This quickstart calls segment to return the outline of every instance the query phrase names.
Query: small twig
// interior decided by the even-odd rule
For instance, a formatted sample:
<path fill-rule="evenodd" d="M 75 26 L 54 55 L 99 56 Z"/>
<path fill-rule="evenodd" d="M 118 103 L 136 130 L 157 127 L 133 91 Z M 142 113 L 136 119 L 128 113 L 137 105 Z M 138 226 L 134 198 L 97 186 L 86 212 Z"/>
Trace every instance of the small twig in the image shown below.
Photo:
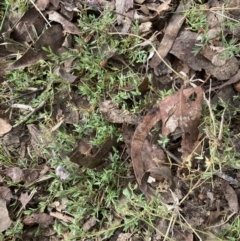
<path fill-rule="evenodd" d="M 24 209 L 25 209 L 26 204 L 31 200 L 35 193 L 37 193 L 37 191 L 35 187 L 31 192 L 27 199 L 27 201 L 25 205 L 22 205 L 22 206 L 18 212 L 17 215 L 18 217 L 19 215 L 22 211 Z"/>
<path fill-rule="evenodd" d="M 20 121 L 17 124 L 13 125 L 13 128 L 15 128 L 19 126 L 25 122 L 35 113 L 40 109 L 46 104 L 47 100 L 42 101 L 35 109 L 34 109 L 28 114 Z M 52 81 L 51 81 L 46 88 L 43 93 L 45 93 L 49 91 L 51 87 L 52 83 Z"/>
<path fill-rule="evenodd" d="M 235 179 L 232 177 L 228 175 L 227 174 L 220 171 L 217 172 L 213 174 L 215 174 L 215 175 L 225 180 L 231 184 L 235 185 L 239 187 L 240 186 L 240 182 Z"/>
<path fill-rule="evenodd" d="M 50 28 L 51 26 L 50 22 L 45 18 L 45 17 L 39 9 L 32 0 L 30 0 L 30 1 L 33 5 L 43 18 L 49 26 Z"/>
<path fill-rule="evenodd" d="M 169 156 L 176 162 L 180 165 L 182 165 L 182 161 L 174 155 L 164 147 L 160 144 L 159 143 L 160 146 L 167 155 Z"/>
<path fill-rule="evenodd" d="M 153 44 L 151 42 L 149 43 L 152 48 L 157 55 L 166 66 L 181 79 L 185 82 L 186 82 L 186 79 L 171 67 L 161 56 Z M 140 39 L 144 41 L 148 41 L 149 40 L 145 38 L 137 35 L 136 34 L 128 33 L 111 32 L 107 34 L 114 35 L 125 35 L 135 37 Z"/>
<path fill-rule="evenodd" d="M 28 93 L 23 94 L 17 97 L 11 99 L 4 102 L 0 103 L 0 106 L 8 103 L 21 98 L 28 95 L 34 94 L 38 92 L 43 91 L 43 89 L 39 89 Z"/>
<path fill-rule="evenodd" d="M 236 214 L 238 213 L 234 212 L 230 214 L 225 221 L 219 223 L 213 226 L 206 227 L 208 228 L 206 229 L 211 229 L 211 230 L 215 228 L 223 225 L 229 221 L 235 214 Z"/>

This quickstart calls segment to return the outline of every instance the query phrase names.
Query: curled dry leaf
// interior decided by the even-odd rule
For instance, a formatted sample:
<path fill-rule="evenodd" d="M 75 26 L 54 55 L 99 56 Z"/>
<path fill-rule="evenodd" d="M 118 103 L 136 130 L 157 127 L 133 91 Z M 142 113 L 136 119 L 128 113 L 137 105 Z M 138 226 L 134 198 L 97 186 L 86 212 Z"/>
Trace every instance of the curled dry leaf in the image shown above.
<path fill-rule="evenodd" d="M 169 96 L 162 101 L 160 105 L 160 109 L 162 121 L 162 135 L 166 136 L 171 133 L 175 131 L 179 127 L 182 131 L 182 139 L 181 148 L 183 153 L 182 157 L 185 158 L 193 152 L 195 148 L 198 143 L 199 132 L 198 127 L 200 123 L 202 105 L 203 97 L 203 92 L 201 87 L 182 89 L 174 94 Z"/>
<path fill-rule="evenodd" d="M 144 194 L 152 194 L 152 192 L 147 185 L 147 179 L 152 171 L 156 176 L 160 176 L 168 181 L 171 188 L 174 188 L 174 184 L 172 180 L 171 171 L 166 167 L 156 165 L 148 164 L 149 160 L 144 160 L 145 158 L 142 153 L 145 141 L 150 131 L 155 124 L 161 120 L 162 120 L 162 134 L 165 136 L 173 132 L 179 127 L 182 131 L 182 144 L 183 158 L 185 158 L 193 152 L 196 147 L 199 134 L 198 127 L 200 122 L 201 112 L 201 108 L 203 97 L 203 93 L 201 87 L 182 89 L 174 94 L 169 96 L 153 108 L 143 119 L 136 129 L 131 144 L 131 154 L 134 171 L 137 181 L 140 186 L 140 188 Z"/>
<path fill-rule="evenodd" d="M 148 134 L 152 128 L 161 118 L 159 110 L 159 106 L 156 106 L 144 117 L 142 121 L 137 127 L 134 133 L 134 135 L 132 139 L 131 148 L 131 154 L 132 162 L 136 179 L 138 183 L 140 186 L 141 191 L 146 195 L 152 195 L 153 193 L 152 191 L 147 184 L 147 180 L 146 175 L 144 179 L 143 179 L 145 172 L 145 163 L 149 160 L 143 160 L 142 157 L 142 151 L 145 139 L 147 138 Z"/>
<path fill-rule="evenodd" d="M 3 135 L 9 132 L 10 130 L 11 132 L 12 127 L 8 122 L 1 118 L 0 119 L 0 135 Z"/>

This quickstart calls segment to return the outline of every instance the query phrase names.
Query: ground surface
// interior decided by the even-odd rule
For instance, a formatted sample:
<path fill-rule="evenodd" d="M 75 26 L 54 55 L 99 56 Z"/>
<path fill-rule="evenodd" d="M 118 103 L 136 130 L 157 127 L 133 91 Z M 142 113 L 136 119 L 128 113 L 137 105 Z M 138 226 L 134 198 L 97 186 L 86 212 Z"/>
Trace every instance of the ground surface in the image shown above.
<path fill-rule="evenodd" d="M 0 6 L 1 27 L 0 50 L 0 198 L 0 240 L 9 240 L 173 240 L 178 241 L 209 240 L 240 240 L 239 200 L 240 196 L 240 126 L 239 66 L 240 10 L 239 1 L 197 1 L 119 0 L 69 1 L 49 0 L 25 1 L 5 0 Z"/>

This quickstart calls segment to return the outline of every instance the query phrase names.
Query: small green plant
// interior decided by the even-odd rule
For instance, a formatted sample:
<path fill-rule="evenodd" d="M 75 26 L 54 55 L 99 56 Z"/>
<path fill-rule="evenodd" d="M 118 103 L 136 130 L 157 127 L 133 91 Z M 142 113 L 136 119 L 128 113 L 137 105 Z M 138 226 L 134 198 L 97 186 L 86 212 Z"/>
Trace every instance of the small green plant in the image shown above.
<path fill-rule="evenodd" d="M 240 220 L 239 216 L 236 216 L 231 224 L 220 233 L 219 238 L 221 238 L 228 241 L 236 241 L 240 239 Z"/>

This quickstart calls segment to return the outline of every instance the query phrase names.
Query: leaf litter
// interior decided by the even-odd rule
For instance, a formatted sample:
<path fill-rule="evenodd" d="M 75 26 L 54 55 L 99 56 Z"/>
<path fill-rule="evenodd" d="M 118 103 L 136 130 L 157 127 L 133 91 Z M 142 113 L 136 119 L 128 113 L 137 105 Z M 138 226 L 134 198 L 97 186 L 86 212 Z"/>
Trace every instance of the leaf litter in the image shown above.
<path fill-rule="evenodd" d="M 152 240 L 158 240 L 170 238 L 174 240 L 210 240 L 215 230 L 209 226 L 222 226 L 239 212 L 239 168 L 236 163 L 225 167 L 211 163 L 209 146 L 214 141 L 218 142 L 217 148 L 222 152 L 216 130 L 208 130 L 209 137 L 202 126 L 204 115 L 204 100 L 208 91 L 210 98 L 227 99 L 239 94 L 237 85 L 239 81 L 239 58 L 238 54 L 222 57 L 228 48 L 223 43 L 222 38 L 234 36 L 238 44 L 239 38 L 238 29 L 225 29 L 222 33 L 221 26 L 229 20 L 239 19 L 239 10 L 230 10 L 222 15 L 221 8 L 222 1 L 212 1 L 203 6 L 208 10 L 205 16 L 209 24 L 207 31 L 200 29 L 187 29 L 187 24 L 191 22 L 186 13 L 192 1 L 147 1 L 143 0 L 129 1 L 78 1 L 38 0 L 20 17 L 16 20 L 10 15 L 6 20 L 1 32 L 1 61 L 7 72 L 18 70 L 33 72 L 31 77 L 36 83 L 40 80 L 34 77 L 34 68 L 40 64 L 43 69 L 42 84 L 47 74 L 43 66 L 53 62 L 53 56 L 62 56 L 71 48 L 72 54 L 57 64 L 52 72 L 54 77 L 44 89 L 36 89 L 42 96 L 50 94 L 54 97 L 49 101 L 43 101 L 33 107 L 27 104 L 39 95 L 19 95 L 21 101 L 6 95 L 17 89 L 9 83 L 9 90 L 1 79 L 2 95 L 0 109 L 0 132 L 2 149 L 13 162 L 10 166 L 8 162 L 1 161 L 1 178 L 0 195 L 2 216 L 0 222 L 1 232 L 7 231 L 18 216 L 24 226 L 23 236 L 32 235 L 30 227 L 41 229 L 43 237 L 49 237 L 57 233 L 52 229 L 55 222 L 73 223 L 77 215 L 67 211 L 74 197 L 56 196 L 54 201 L 43 210 L 39 205 L 41 198 L 47 198 L 50 192 L 44 187 L 57 178 L 63 186 L 76 175 L 86 175 L 88 169 L 104 173 L 111 169 L 111 163 L 114 157 L 114 150 L 121 151 L 122 165 L 129 169 L 125 178 L 133 176 L 138 185 L 137 194 L 143 193 L 150 206 L 153 199 L 161 197 L 163 205 L 173 214 L 171 220 L 160 217 L 154 221 L 155 231 L 151 230 Z M 135 72 L 134 78 L 140 77 L 142 81 L 136 82 L 131 79 L 123 84 L 121 78 L 115 80 L 114 85 L 102 95 L 101 91 L 96 95 L 98 99 L 97 103 L 92 103 L 88 97 L 91 93 L 80 95 L 76 90 L 87 84 L 84 72 L 89 74 L 90 85 L 94 86 L 98 78 L 93 74 L 95 66 L 90 72 L 86 66 L 86 56 L 77 57 L 72 53 L 85 50 L 85 45 L 89 47 L 93 60 L 101 53 L 97 64 L 106 75 L 109 86 L 112 80 L 110 73 L 114 68 L 122 71 L 118 75 Z M 139 36 L 141 41 L 135 43 L 124 52 L 117 46 L 109 46 L 101 43 L 101 37 L 98 32 L 85 33 L 88 24 L 81 16 L 95 14 L 99 21 L 110 11 L 116 17 L 107 30 L 122 38 L 133 37 L 135 21 L 139 22 Z M 114 134 L 109 133 L 99 146 L 94 145 L 94 138 L 100 134 L 94 127 L 94 123 L 78 136 L 74 134 L 74 127 L 87 125 L 89 116 L 97 114 L 106 122 L 116 127 Z M 80 221 L 83 232 L 94 234 L 111 227 L 101 219 L 102 213 L 86 213 Z M 146 51 L 144 64 L 131 65 L 127 54 L 136 51 Z M 118 240 L 127 240 L 138 236 L 119 227 L 109 235 Z M 108 216 L 118 225 L 129 216 L 119 217 L 123 215 L 111 206 Z M 61 143 L 62 149 L 53 145 L 60 133 L 67 133 L 69 144 Z M 109 183 L 106 190 L 97 192 L 97 203 L 105 203 Z M 234 119 L 231 127 L 235 140 L 239 141 L 239 128 L 234 128 L 239 121 Z M 211 176 L 211 183 L 201 177 L 207 175 L 211 165 L 219 166 Z M 174 89 L 174 93 L 159 100 L 159 91 L 168 91 Z M 234 85 L 229 95 L 213 92 Z M 14 199 L 20 202 L 15 211 L 10 209 Z M 78 61 L 85 64 L 85 69 L 79 72 Z M 224 7 L 235 8 L 238 4 L 234 1 Z M 137 103 L 141 108 L 135 110 L 128 107 Z M 121 101 L 114 96 L 121 91 Z M 143 235 L 147 229 L 145 224 L 141 230 Z M 18 165 L 19 155 L 24 165 Z M 159 137 L 168 140 L 167 144 L 161 141 Z M 196 52 L 196 46 L 202 45 L 201 49 Z M 44 111 L 52 114 L 43 117 Z M 62 236 L 70 235 L 68 229 Z M 25 86 L 23 91 L 34 86 Z M 232 105 L 236 107 L 239 102 L 235 101 Z M 203 36 L 208 39 L 207 43 L 202 44 L 205 40 Z M 56 164 L 55 159 L 59 159 L 61 163 Z M 95 42 L 100 46 L 92 47 Z M 102 85 L 99 80 L 97 88 Z M 203 230 L 204 234 L 195 230 Z M 123 200 L 119 195 L 119 202 Z"/>

